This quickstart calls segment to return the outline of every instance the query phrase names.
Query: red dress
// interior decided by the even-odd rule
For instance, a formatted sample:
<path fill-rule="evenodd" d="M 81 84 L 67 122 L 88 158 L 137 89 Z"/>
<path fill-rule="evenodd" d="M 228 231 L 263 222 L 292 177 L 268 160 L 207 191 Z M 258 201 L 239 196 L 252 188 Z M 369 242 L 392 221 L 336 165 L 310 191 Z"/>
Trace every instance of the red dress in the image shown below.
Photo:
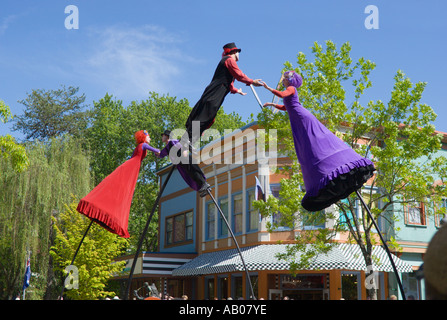
<path fill-rule="evenodd" d="M 142 161 L 147 154 L 147 150 L 143 150 L 143 142 L 136 147 L 131 158 L 121 165 L 102 181 L 86 196 L 80 201 L 77 207 L 77 211 L 86 216 L 111 232 L 125 238 L 129 238 L 128 227 L 128 221 L 131 204 Z"/>

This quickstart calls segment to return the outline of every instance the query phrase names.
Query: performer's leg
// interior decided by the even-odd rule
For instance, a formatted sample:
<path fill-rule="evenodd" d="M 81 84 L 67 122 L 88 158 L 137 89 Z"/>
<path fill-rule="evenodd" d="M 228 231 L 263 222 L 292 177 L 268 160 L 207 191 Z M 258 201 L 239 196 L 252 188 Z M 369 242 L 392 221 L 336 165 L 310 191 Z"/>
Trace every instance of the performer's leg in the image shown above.
<path fill-rule="evenodd" d="M 190 154 L 189 153 L 188 157 L 181 157 L 182 161 L 181 162 L 176 165 L 180 167 L 188 174 L 188 175 L 197 185 L 199 189 L 200 190 L 196 190 L 199 192 L 201 197 L 202 197 L 206 195 L 206 191 L 210 188 L 210 186 L 206 181 L 205 175 L 201 169 L 198 164 L 193 163 L 192 155 Z M 177 156 L 181 156 L 181 150 L 180 149 Z"/>

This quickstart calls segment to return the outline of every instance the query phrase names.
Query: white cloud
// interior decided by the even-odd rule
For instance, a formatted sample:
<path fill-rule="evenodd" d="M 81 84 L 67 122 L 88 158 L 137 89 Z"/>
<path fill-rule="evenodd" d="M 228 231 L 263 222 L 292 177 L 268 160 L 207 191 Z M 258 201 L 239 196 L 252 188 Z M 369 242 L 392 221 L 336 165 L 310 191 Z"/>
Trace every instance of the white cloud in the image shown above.
<path fill-rule="evenodd" d="M 85 60 L 81 64 L 79 72 L 118 97 L 123 95 L 128 96 L 132 95 L 137 97 L 146 96 L 151 91 L 166 93 L 175 86 L 177 77 L 181 74 L 182 64 L 186 61 L 194 61 L 189 57 L 185 57 L 179 47 L 183 40 L 177 35 L 171 33 L 160 27 L 148 25 L 136 28 L 115 26 L 98 31 L 93 31 L 90 36 L 94 43 L 90 43 L 84 56 Z"/>
<path fill-rule="evenodd" d="M 11 15 L 2 19 L 0 23 L 0 35 L 4 34 L 8 28 L 11 23 L 19 16 L 16 15 Z"/>

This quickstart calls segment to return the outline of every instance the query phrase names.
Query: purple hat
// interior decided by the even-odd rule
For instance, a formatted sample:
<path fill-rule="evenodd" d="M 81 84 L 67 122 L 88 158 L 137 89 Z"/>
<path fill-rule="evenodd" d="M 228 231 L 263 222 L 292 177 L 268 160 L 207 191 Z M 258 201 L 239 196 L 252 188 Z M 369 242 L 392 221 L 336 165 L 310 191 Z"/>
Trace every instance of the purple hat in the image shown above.
<path fill-rule="evenodd" d="M 284 78 L 286 78 L 289 82 L 290 85 L 295 87 L 298 88 L 301 86 L 303 81 L 301 75 L 298 74 L 294 71 L 286 71 L 284 74 Z"/>

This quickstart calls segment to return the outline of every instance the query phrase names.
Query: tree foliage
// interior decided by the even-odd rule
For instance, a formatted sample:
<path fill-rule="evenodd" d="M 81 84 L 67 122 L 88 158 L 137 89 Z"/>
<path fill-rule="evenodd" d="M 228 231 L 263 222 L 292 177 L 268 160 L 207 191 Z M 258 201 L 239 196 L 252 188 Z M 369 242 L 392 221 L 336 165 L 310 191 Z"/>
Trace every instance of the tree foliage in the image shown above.
<path fill-rule="evenodd" d="M 114 258 L 123 254 L 128 244 L 127 240 L 111 233 L 95 223 L 93 223 L 84 240 L 75 259 L 74 264 L 78 272 L 76 277 L 66 283 L 78 289 L 65 290 L 64 296 L 74 300 L 94 300 L 116 295 L 117 293 L 106 290 L 108 280 L 114 275 L 122 271 L 125 265 L 126 261 L 114 262 Z M 65 205 L 65 209 L 57 218 L 53 216 L 55 235 L 55 240 L 50 252 L 54 262 L 54 269 L 68 277 L 64 269 L 70 265 L 76 250 L 90 222 L 91 221 L 78 213 L 76 209 L 78 200 L 74 198 L 70 205 Z"/>
<path fill-rule="evenodd" d="M 135 148 L 134 133 L 139 130 L 147 130 L 151 137 L 151 145 L 161 150 L 164 146 L 160 135 L 166 130 L 184 130 L 186 121 L 191 109 L 186 99 L 177 100 L 177 98 L 166 95 L 161 96 L 155 92 L 151 92 L 147 100 L 133 101 L 128 107 L 124 107 L 121 101 L 108 94 L 97 102 L 95 102 L 92 111 L 91 123 L 85 135 L 92 157 L 92 171 L 95 177 L 95 186 L 121 164 L 129 158 Z M 150 151 L 142 164 L 132 203 L 129 221 L 129 231 L 131 235 L 131 247 L 135 247 L 154 203 L 159 189 L 156 171 L 170 163 L 168 157 L 161 159 L 157 158 Z M 237 129 L 245 124 L 236 113 L 227 114 L 220 108 L 213 129 L 218 129 L 223 135 L 224 129 Z M 158 218 L 155 214 L 149 230 L 148 235 L 143 245 L 143 250 L 155 250 L 157 245 L 158 227 Z"/>
<path fill-rule="evenodd" d="M 373 160 L 377 171 L 375 175 L 363 190 L 363 196 L 376 221 L 381 217 L 389 222 L 388 229 L 380 231 L 386 232 L 390 241 L 394 243 L 393 221 L 402 217 L 404 207 L 419 202 L 423 203 L 427 209 L 427 213 L 447 195 L 444 184 L 446 177 L 447 159 L 440 154 L 442 136 L 436 132 L 433 123 L 437 116 L 431 107 L 421 102 L 422 96 L 426 83 L 422 82 L 413 83 L 400 69 L 396 73 L 390 99 L 386 104 L 381 100 L 372 100 L 365 102 L 364 92 L 373 85 L 369 77 L 375 67 L 374 63 L 362 57 L 355 62 L 351 56 L 351 45 L 347 42 L 338 49 L 333 42 L 327 40 L 325 48 L 316 42 L 311 49 L 315 60 L 311 62 L 302 51 L 297 55 L 297 67 L 286 61 L 284 70 L 294 70 L 303 76 L 303 84 L 298 91 L 302 105 L 309 110 L 324 124 L 360 154 Z M 335 222 L 325 229 L 301 231 L 297 239 L 297 247 L 290 246 L 288 254 L 284 255 L 283 259 L 291 259 L 298 250 L 306 250 L 304 244 L 309 241 L 315 244 L 310 251 L 302 254 L 302 260 L 292 265 L 292 269 L 303 268 L 318 254 L 325 252 L 337 231 L 349 231 L 350 239 L 360 246 L 367 266 L 372 264 L 372 246 L 376 244 L 372 222 L 363 208 L 358 216 L 354 214 L 357 206 L 356 197 L 350 196 L 346 200 L 338 202 L 334 210 L 326 210 L 318 215 L 326 215 L 325 220 Z M 314 213 L 308 213 L 301 207 L 300 202 L 304 193 L 300 191 L 303 183 L 299 165 L 296 159 L 287 112 L 275 113 L 265 108 L 258 118 L 261 125 L 267 128 L 275 128 L 284 150 L 294 162 L 288 169 L 289 179 L 282 179 L 281 184 L 280 199 L 271 198 L 265 203 L 257 201 L 256 205 L 266 217 L 280 211 L 283 217 L 281 223 L 300 228 Z M 375 292 L 369 292 L 370 296 L 375 298 Z"/>
<path fill-rule="evenodd" d="M 8 134 L 4 136 L 0 136 L 0 153 L 1 157 L 10 159 L 13 168 L 16 172 L 20 172 L 26 169 L 29 165 L 29 161 L 24 147 L 16 142 L 14 138 Z M 0 101 L 0 120 L 4 123 L 13 118 L 9 108 L 1 99 Z"/>
<path fill-rule="evenodd" d="M 45 140 L 65 134 L 69 134 L 77 136 L 87 127 L 88 112 L 81 111 L 85 108 L 85 94 L 77 95 L 80 88 L 62 86 L 62 88 L 57 90 L 41 90 L 43 89 L 34 90 L 24 99 L 19 102 L 25 106 L 23 114 L 16 117 L 14 121 L 13 131 L 22 131 L 28 140 L 36 139 Z"/>
<path fill-rule="evenodd" d="M 61 224 L 60 214 L 72 200 L 71 196 L 82 198 L 103 179 L 130 157 L 135 146 L 134 132 L 144 129 L 148 130 L 152 138 L 152 145 L 162 150 L 161 134 L 164 130 L 182 129 L 191 110 L 187 100 L 150 93 L 147 100 L 135 101 L 126 107 L 111 95 L 107 94 L 92 106 L 91 110 L 84 111 L 85 94 L 78 94 L 79 88 L 63 87 L 58 90 L 35 90 L 22 101 L 26 108 L 23 114 L 17 117 L 14 128 L 24 133 L 29 141 L 20 146 L 12 140 L 1 140 L 18 149 L 17 155 L 2 144 L 0 162 L 0 233 L 0 298 L 10 298 L 20 293 L 27 254 L 31 250 L 32 279 L 26 299 L 55 299 L 60 292 L 61 278 L 54 275 L 52 258 L 58 259 L 59 251 L 55 250 L 49 256 L 49 249 L 54 242 L 53 218 Z M 129 231 L 131 235 L 127 250 L 133 251 L 141 234 L 159 189 L 156 171 L 169 163 L 169 158 L 157 159 L 149 152 L 142 165 L 134 195 L 129 220 Z M 223 133 L 224 129 L 237 129 L 245 124 L 236 113 L 226 114 L 222 107 L 213 127 Z M 158 219 L 155 214 L 142 250 L 156 250 L 158 233 Z M 104 295 L 103 284 L 106 277 L 103 272 L 103 277 L 88 294 L 74 292 L 69 295 L 74 299 L 99 297 Z M 0 107 L 1 119 L 5 121 L 11 116 L 9 109 L 1 102 Z M 26 166 L 25 158 L 19 158 L 20 150 L 28 152 L 29 170 L 16 173 Z M 76 229 L 65 236 L 75 242 L 75 237 L 80 237 L 84 230 Z M 99 253 L 91 249 L 92 255 L 96 257 Z M 69 248 L 65 248 L 64 254 L 70 255 Z M 63 233 L 68 229 L 58 228 Z M 61 233 L 59 242 L 63 244 Z"/>
<path fill-rule="evenodd" d="M 0 158 L 0 216 L 0 299 L 10 298 L 20 293 L 25 267 L 25 259 L 31 250 L 32 279 L 29 290 L 31 299 L 41 299 L 45 297 L 51 297 L 51 288 L 57 285 L 53 276 L 49 250 L 52 243 L 51 216 L 57 216 L 59 212 L 63 210 L 64 204 L 71 201 L 70 194 L 84 194 L 91 188 L 91 182 L 88 158 L 75 139 L 66 137 L 52 139 L 47 143 L 33 143 L 26 146 L 30 161 L 29 169 L 18 174 L 10 162 Z"/>

